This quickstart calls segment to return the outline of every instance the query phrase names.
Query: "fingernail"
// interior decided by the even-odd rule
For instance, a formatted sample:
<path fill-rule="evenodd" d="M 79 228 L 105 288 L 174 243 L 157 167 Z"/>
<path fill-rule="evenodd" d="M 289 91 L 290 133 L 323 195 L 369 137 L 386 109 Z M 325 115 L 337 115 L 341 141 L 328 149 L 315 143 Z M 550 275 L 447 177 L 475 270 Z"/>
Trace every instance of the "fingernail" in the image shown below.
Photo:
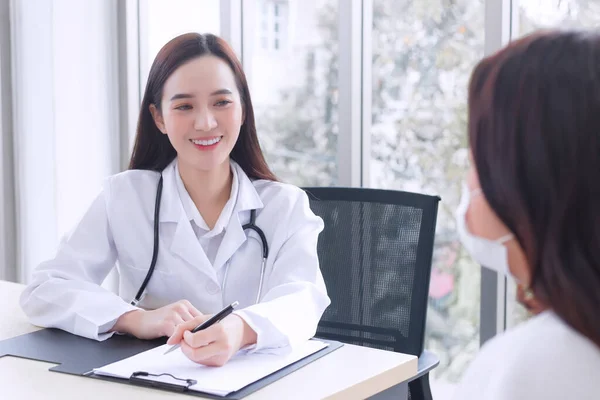
<path fill-rule="evenodd" d="M 190 339 L 192 335 L 190 331 L 185 331 L 183 336 L 185 337 L 183 338 L 187 340 Z"/>

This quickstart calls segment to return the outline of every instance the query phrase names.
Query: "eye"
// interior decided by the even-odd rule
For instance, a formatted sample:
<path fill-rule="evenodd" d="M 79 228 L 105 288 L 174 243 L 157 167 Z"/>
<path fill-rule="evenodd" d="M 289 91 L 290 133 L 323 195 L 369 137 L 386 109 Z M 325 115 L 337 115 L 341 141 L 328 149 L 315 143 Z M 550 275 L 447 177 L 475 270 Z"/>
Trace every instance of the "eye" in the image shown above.
<path fill-rule="evenodd" d="M 175 109 L 179 110 L 184 111 L 190 110 L 192 107 L 191 105 L 187 104 L 183 104 L 175 107 Z"/>
<path fill-rule="evenodd" d="M 223 107 L 227 105 L 232 103 L 232 101 L 228 100 L 220 100 L 222 101 L 218 101 L 215 105 L 219 107 Z"/>

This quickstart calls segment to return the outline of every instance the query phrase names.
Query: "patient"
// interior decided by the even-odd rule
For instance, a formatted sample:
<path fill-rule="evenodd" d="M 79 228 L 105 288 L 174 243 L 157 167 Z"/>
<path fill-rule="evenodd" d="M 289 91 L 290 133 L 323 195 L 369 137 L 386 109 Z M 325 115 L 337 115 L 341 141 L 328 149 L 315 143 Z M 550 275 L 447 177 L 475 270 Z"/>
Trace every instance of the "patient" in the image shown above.
<path fill-rule="evenodd" d="M 457 212 L 457 222 L 463 245 L 480 264 L 508 275 L 519 284 L 520 301 L 535 314 L 530 320 L 492 340 L 484 346 L 464 377 L 456 393 L 456 399 L 467 400 L 600 399 L 600 34 L 577 32 L 541 32 L 514 42 L 499 52 L 483 60 L 474 70 L 469 89 L 469 136 L 472 168 L 467 177 L 461 204 Z"/>

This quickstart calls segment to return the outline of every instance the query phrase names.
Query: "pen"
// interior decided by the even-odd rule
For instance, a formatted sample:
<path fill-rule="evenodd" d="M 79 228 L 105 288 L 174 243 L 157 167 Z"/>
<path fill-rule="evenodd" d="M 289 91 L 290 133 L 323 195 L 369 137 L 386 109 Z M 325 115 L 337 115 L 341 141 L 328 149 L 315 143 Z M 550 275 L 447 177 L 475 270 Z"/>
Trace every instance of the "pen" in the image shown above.
<path fill-rule="evenodd" d="M 213 316 L 207 320 L 195 327 L 191 332 L 195 333 L 201 330 L 207 329 L 209 327 L 217 323 L 230 314 L 239 303 L 235 301 Z M 180 344 L 175 344 L 162 355 L 165 355 L 175 350 L 181 346 Z"/>

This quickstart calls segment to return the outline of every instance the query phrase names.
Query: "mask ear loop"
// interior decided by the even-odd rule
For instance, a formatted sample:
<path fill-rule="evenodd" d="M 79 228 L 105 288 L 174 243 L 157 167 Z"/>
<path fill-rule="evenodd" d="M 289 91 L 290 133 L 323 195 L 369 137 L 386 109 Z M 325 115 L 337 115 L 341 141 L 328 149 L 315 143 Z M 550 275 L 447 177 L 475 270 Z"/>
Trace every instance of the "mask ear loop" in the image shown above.
<path fill-rule="evenodd" d="M 504 244 L 509 241 L 513 239 L 514 237 L 514 235 L 510 233 L 503 236 L 496 240 L 496 242 L 500 244 Z"/>
<path fill-rule="evenodd" d="M 509 233 L 504 235 L 498 239 L 494 241 L 499 244 L 504 244 L 513 239 L 514 239 L 514 235 L 511 233 Z M 473 197 L 483 195 L 482 189 L 481 188 L 477 188 L 470 191 L 470 196 Z"/>

